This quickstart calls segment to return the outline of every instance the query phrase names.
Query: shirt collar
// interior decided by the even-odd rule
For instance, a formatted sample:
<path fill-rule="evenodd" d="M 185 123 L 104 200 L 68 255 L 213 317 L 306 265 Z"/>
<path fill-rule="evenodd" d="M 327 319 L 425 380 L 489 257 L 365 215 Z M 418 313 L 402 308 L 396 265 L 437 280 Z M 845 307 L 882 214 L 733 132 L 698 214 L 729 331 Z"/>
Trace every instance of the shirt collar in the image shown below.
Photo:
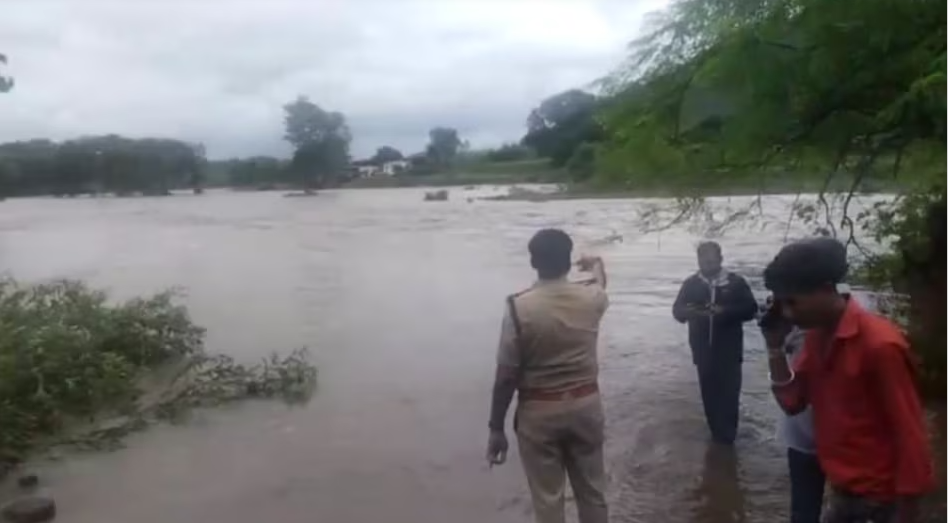
<path fill-rule="evenodd" d="M 707 277 L 700 271 L 696 273 L 700 280 L 704 281 L 708 284 L 720 285 L 727 282 L 727 278 L 729 273 L 723 268 L 716 274 L 711 277 Z"/>
<path fill-rule="evenodd" d="M 860 318 L 864 311 L 854 298 L 847 299 L 847 305 L 838 323 L 835 333 L 835 338 L 841 339 L 850 338 L 858 334 L 859 328 Z"/>
<path fill-rule="evenodd" d="M 554 279 L 537 279 L 533 286 L 536 287 L 548 286 L 562 284 L 567 282 L 567 275 L 562 276 L 562 277 Z"/>

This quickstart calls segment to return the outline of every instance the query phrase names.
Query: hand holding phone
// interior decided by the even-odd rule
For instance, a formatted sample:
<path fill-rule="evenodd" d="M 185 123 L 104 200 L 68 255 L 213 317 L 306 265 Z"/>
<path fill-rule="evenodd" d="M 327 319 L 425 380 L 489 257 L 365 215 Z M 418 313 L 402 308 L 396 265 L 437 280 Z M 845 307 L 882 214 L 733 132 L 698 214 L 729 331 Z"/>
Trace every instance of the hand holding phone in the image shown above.
<path fill-rule="evenodd" d="M 693 303 L 687 305 L 687 309 L 695 316 L 713 316 L 721 312 L 721 308 L 719 305 L 711 303 Z"/>

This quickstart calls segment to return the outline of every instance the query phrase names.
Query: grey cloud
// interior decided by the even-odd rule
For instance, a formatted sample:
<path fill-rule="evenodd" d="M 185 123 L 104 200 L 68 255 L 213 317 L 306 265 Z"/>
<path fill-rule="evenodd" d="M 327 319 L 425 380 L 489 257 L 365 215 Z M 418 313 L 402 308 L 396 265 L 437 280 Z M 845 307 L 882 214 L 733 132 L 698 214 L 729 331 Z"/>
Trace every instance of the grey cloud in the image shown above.
<path fill-rule="evenodd" d="M 114 132 L 136 136 L 163 135 L 205 143 L 211 156 L 288 153 L 281 140 L 282 105 L 302 92 L 324 107 L 346 113 L 354 132 L 354 154 L 363 155 L 386 143 L 411 151 L 423 148 L 428 129 L 436 125 L 456 126 L 476 147 L 519 139 L 527 112 L 544 97 L 570 87 L 584 86 L 609 70 L 621 58 L 625 42 L 634 37 L 643 14 L 662 5 L 662 0 L 420 0 L 325 0 L 316 2 L 172 1 L 16 0 L 4 3 L 0 20 L 0 50 L 11 59 L 4 72 L 16 76 L 17 88 L 0 98 L 0 137 L 2 141 L 35 137 L 66 138 L 84 134 Z"/>

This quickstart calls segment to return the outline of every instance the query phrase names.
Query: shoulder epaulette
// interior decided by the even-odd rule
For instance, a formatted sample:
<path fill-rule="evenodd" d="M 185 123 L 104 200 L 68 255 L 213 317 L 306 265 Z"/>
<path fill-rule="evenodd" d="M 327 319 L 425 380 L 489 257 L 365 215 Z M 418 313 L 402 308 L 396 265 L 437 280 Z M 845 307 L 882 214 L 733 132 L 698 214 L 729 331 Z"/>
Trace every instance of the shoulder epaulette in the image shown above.
<path fill-rule="evenodd" d="M 515 332 L 517 338 L 519 339 L 522 334 L 522 331 L 520 319 L 515 303 L 515 299 L 529 291 L 530 289 L 525 290 L 514 294 L 509 295 L 506 300 L 508 305 L 509 313 Z"/>

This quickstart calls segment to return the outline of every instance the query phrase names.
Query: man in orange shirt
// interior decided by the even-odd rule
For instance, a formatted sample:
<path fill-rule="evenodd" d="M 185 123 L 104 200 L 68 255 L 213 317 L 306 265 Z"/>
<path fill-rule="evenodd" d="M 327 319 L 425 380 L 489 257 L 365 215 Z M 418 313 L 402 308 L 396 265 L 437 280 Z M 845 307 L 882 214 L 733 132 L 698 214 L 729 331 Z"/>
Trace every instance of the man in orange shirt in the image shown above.
<path fill-rule="evenodd" d="M 913 362 L 906 339 L 894 324 L 863 309 L 856 301 L 840 295 L 835 288 L 847 273 L 846 250 L 838 241 L 827 238 L 792 243 L 781 250 L 764 272 L 765 282 L 786 321 L 762 322 L 762 328 L 769 350 L 769 364 L 774 395 L 787 414 L 796 414 L 811 406 L 814 419 L 817 456 L 831 486 L 832 502 L 824 519 L 828 523 L 916 523 L 917 499 L 934 487 L 931 454 L 920 400 L 916 389 Z M 781 344 L 792 324 L 807 330 L 802 355 L 790 369 Z"/>

